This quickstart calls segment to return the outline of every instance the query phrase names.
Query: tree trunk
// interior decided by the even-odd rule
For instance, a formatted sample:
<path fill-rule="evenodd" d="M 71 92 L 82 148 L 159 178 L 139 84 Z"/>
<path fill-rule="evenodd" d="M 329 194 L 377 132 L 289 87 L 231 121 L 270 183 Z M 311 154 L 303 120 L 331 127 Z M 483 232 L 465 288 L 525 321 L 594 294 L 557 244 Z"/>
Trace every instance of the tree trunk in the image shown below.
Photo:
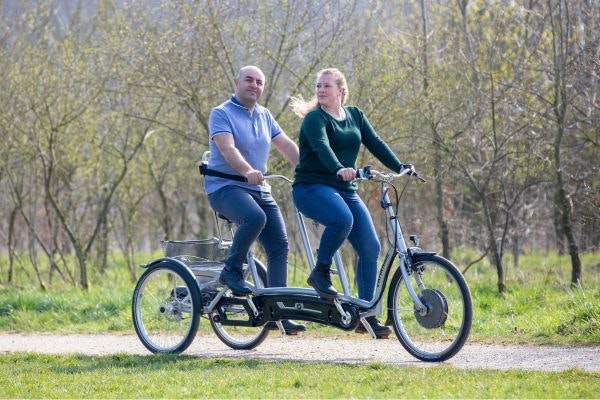
<path fill-rule="evenodd" d="M 7 242 L 8 248 L 9 262 L 7 279 L 7 283 L 10 284 L 13 282 L 14 272 L 14 267 L 15 255 L 16 253 L 13 245 L 15 232 L 14 230 L 16 217 L 18 211 L 18 207 L 15 207 L 10 214 L 9 221 L 8 244 Z"/>
<path fill-rule="evenodd" d="M 503 263 L 502 262 L 502 255 L 497 243 L 494 232 L 494 226 L 492 222 L 491 216 L 490 209 L 485 193 L 481 193 L 484 212 L 485 224 L 488 234 L 489 247 L 492 253 L 497 272 L 497 284 L 499 293 L 504 293 L 506 290 L 506 286 Z"/>
<path fill-rule="evenodd" d="M 579 286 L 581 282 L 582 267 L 577 242 L 573 231 L 572 220 L 572 211 L 571 204 L 565 189 L 560 157 L 560 146 L 562 134 L 562 127 L 559 123 L 556 143 L 555 144 L 555 153 L 557 192 L 557 202 L 556 207 L 558 208 L 560 217 L 560 227 L 568 246 L 568 250 L 571 260 L 572 267 L 571 286 Z"/>
<path fill-rule="evenodd" d="M 436 197 L 435 202 L 437 210 L 437 219 L 440 231 L 439 234 L 442 245 L 442 254 L 444 258 L 450 259 L 451 253 L 449 238 L 449 229 L 443 212 L 444 204 L 444 198 L 443 183 L 441 178 L 442 170 L 442 150 L 439 142 L 441 139 L 436 129 L 435 118 L 435 114 L 429 98 L 429 70 L 428 53 L 429 49 L 428 44 L 429 30 L 427 10 L 425 0 L 420 1 L 422 29 L 421 59 L 423 71 L 423 91 L 427 106 L 429 115 L 432 139 L 434 151 L 434 172 L 436 179 Z"/>
<path fill-rule="evenodd" d="M 571 203 L 565 185 L 561 153 L 563 140 L 567 124 L 567 107 L 569 103 L 567 77 L 568 57 L 570 53 L 570 21 L 568 3 L 559 1 L 554 9 L 552 3 L 548 0 L 553 39 L 554 94 L 553 109 L 556 120 L 556 133 L 554 143 L 554 159 L 556 175 L 556 187 L 557 191 L 556 200 L 561 230 L 567 243 L 569 254 L 571 258 L 572 269 L 571 286 L 577 286 L 581 284 L 581 264 L 578 247 L 573 230 Z"/>
<path fill-rule="evenodd" d="M 442 182 L 440 178 L 440 168 L 441 160 L 440 162 L 441 155 L 439 149 L 435 148 L 435 167 L 434 167 L 436 179 L 436 198 L 437 218 L 440 229 L 439 233 L 442 245 L 442 254 L 445 259 L 450 259 L 451 255 L 451 250 L 449 236 L 449 227 L 444 215 L 444 201 L 445 197 Z"/>

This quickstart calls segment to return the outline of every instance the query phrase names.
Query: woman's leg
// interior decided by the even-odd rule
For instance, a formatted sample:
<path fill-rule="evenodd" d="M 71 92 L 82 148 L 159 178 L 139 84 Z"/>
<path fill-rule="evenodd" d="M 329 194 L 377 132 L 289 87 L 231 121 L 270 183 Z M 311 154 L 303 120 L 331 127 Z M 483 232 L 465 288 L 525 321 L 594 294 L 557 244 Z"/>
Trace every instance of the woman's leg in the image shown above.
<path fill-rule="evenodd" d="M 371 301 L 373 297 L 375 287 L 377 271 L 377 263 L 381 248 L 370 213 L 365 205 L 356 192 L 345 194 L 344 198 L 353 216 L 354 222 L 352 229 L 348 237 L 349 241 L 357 253 L 358 257 L 356 272 L 359 299 Z"/>
<path fill-rule="evenodd" d="M 293 199 L 299 211 L 307 217 L 315 220 L 325 227 L 320 240 L 317 258 L 318 262 L 323 264 L 330 265 L 335 253 L 347 238 L 353 226 L 353 217 L 349 208 L 338 190 L 329 186 L 320 184 L 298 184 L 293 187 L 292 191 Z"/>

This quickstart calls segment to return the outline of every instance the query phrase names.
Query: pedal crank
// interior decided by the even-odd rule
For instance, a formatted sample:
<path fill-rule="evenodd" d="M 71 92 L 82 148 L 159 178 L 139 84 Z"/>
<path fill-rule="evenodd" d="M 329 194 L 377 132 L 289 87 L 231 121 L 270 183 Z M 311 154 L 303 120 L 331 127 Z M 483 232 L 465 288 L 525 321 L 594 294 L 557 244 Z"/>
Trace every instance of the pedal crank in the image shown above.
<path fill-rule="evenodd" d="M 340 313 L 342 322 L 347 325 L 351 323 L 352 318 L 351 314 L 344 310 L 341 304 L 337 298 L 335 298 L 333 302 L 335 306 L 339 313 Z"/>
<path fill-rule="evenodd" d="M 253 302 L 251 296 L 247 296 L 247 300 L 248 304 L 252 310 L 255 317 L 258 317 L 259 315 L 259 311 Z"/>

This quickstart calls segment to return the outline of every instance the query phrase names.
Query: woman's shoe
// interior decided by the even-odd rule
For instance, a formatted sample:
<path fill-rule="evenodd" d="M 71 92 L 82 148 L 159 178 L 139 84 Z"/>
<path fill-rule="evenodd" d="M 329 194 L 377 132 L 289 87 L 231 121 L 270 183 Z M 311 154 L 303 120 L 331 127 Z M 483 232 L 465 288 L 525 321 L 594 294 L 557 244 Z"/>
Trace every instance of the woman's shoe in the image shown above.
<path fill-rule="evenodd" d="M 387 339 L 392 332 L 391 328 L 380 323 L 375 316 L 371 316 L 365 318 L 368 323 L 378 339 Z M 364 327 L 362 322 L 360 322 L 354 331 L 357 333 L 368 333 L 367 329 Z"/>
<path fill-rule="evenodd" d="M 311 273 L 308 278 L 307 283 L 314 288 L 321 297 L 325 299 L 330 300 L 334 299 L 337 295 L 336 289 L 332 286 L 330 265 L 328 265 L 317 263 L 317 264 Z"/>

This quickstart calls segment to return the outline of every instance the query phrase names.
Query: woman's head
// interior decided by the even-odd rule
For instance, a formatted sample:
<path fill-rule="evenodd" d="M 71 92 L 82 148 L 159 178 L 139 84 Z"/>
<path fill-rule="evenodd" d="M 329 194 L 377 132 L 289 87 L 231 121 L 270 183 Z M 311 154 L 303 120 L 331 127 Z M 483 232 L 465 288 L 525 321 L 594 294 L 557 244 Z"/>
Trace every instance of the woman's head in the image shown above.
<path fill-rule="evenodd" d="M 326 106 L 331 106 L 339 103 L 339 104 L 344 105 L 348 98 L 349 92 L 345 77 L 342 72 L 335 68 L 327 68 L 318 72 L 315 88 L 315 95 L 312 100 L 308 101 L 304 100 L 301 96 L 297 97 L 292 97 L 290 105 L 295 114 L 302 118 L 311 110 L 318 106 L 323 105 L 321 101 L 327 102 Z M 322 86 L 322 90 L 324 90 L 327 84 L 332 93 L 326 96 L 324 92 L 319 100 L 319 86 Z M 335 104 L 333 102 L 333 96 L 339 96 L 339 100 L 336 100 Z"/>
<path fill-rule="evenodd" d="M 317 75 L 316 90 L 317 99 L 320 105 L 323 105 L 323 102 L 331 102 L 334 100 L 326 96 L 330 95 L 334 95 L 339 98 L 339 103 L 343 106 L 346 102 L 349 94 L 346 79 L 343 73 L 336 68 L 329 68 L 319 71 Z M 328 94 L 327 87 L 333 86 L 333 89 L 332 93 Z M 323 96 L 320 96 L 320 90 Z"/>

